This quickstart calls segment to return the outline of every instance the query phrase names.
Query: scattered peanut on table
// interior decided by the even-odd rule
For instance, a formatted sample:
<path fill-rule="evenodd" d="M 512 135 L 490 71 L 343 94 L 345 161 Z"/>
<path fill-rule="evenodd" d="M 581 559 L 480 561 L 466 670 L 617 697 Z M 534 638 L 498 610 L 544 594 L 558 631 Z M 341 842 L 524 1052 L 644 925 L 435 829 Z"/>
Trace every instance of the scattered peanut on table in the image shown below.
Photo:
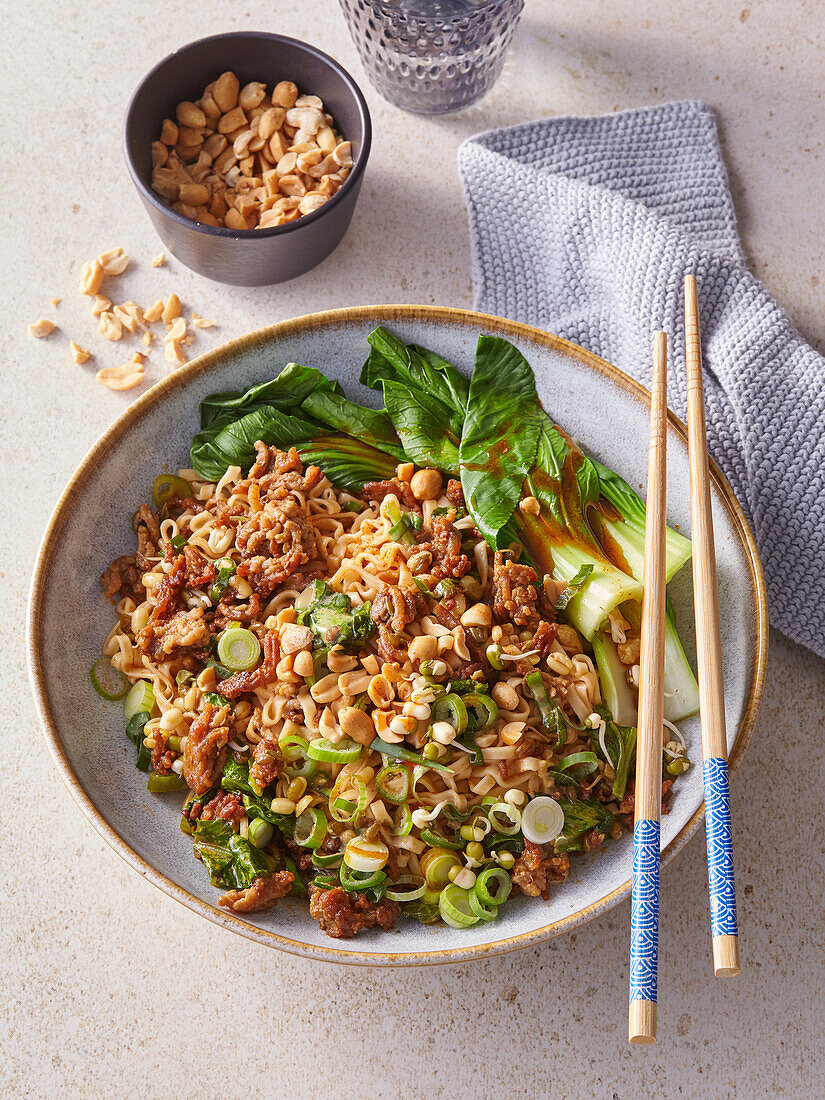
<path fill-rule="evenodd" d="M 226 72 L 206 87 L 199 101 L 178 103 L 175 120 L 164 119 L 159 139 L 152 144 L 152 186 L 177 212 L 202 224 L 239 230 L 270 228 L 286 224 L 320 208 L 343 185 L 352 165 L 351 144 L 336 131 L 333 119 L 317 96 L 299 94 L 295 83 L 282 80 L 268 95 L 265 83 L 252 82 L 242 87 L 234 73 Z"/>

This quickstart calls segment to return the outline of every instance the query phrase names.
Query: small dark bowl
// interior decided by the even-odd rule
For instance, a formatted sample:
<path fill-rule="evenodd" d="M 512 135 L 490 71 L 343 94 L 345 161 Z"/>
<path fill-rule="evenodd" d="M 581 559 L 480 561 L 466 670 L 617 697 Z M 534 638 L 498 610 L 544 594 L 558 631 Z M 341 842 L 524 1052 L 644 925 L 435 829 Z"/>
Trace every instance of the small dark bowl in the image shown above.
<path fill-rule="evenodd" d="M 345 235 L 355 207 L 371 145 L 371 119 L 365 99 L 355 81 L 338 63 L 315 47 L 288 37 L 260 32 L 235 32 L 208 37 L 188 44 L 166 57 L 144 78 L 131 99 L 124 122 L 124 151 L 128 169 L 156 230 L 169 251 L 190 268 L 215 281 L 242 286 L 260 286 L 283 282 L 305 273 L 329 256 Z M 319 210 L 280 227 L 240 231 L 202 225 L 174 211 L 151 188 L 151 143 L 158 139 L 163 118 L 174 118 L 178 102 L 199 99 L 205 86 L 227 70 L 234 71 L 242 84 L 259 79 L 270 87 L 282 80 L 294 81 L 301 93 L 319 95 L 344 139 L 352 143 L 353 165 L 343 185 Z"/>

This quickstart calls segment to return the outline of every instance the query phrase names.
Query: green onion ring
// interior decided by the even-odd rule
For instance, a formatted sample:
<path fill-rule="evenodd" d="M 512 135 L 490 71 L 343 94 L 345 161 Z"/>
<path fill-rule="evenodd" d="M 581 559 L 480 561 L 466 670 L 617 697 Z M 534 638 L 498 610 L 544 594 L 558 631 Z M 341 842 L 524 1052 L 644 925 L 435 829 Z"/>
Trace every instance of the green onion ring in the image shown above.
<path fill-rule="evenodd" d="M 514 835 L 519 831 L 521 823 L 521 814 L 519 810 L 505 802 L 499 802 L 488 807 L 487 812 L 489 821 L 495 831 L 505 836 Z M 506 824 L 502 824 L 501 817 L 506 814 L 507 818 Z"/>
<path fill-rule="evenodd" d="M 377 886 L 386 881 L 387 875 L 381 869 L 370 872 L 360 872 L 350 868 L 343 862 L 339 872 L 340 884 L 346 892 L 362 891 Z"/>
<path fill-rule="evenodd" d="M 456 928 L 466 928 L 478 922 L 479 918 L 470 908 L 468 892 L 451 883 L 442 890 L 439 896 L 439 911 L 442 918 L 446 923 Z"/>
<path fill-rule="evenodd" d="M 163 793 L 185 789 L 187 786 L 186 781 L 183 776 L 173 772 L 167 775 L 163 775 L 156 773 L 151 773 L 148 777 L 147 786 L 147 790 L 154 793 Z"/>
<path fill-rule="evenodd" d="M 351 740 L 346 738 L 335 744 L 323 737 L 309 743 L 306 755 L 312 760 L 342 764 L 354 761 L 361 755 L 362 749 L 361 745 Z"/>
<path fill-rule="evenodd" d="M 219 640 L 217 650 L 218 657 L 221 663 L 232 672 L 245 671 L 251 669 L 257 665 L 261 655 L 261 644 L 253 632 L 243 627 L 233 627 L 225 630 Z"/>
<path fill-rule="evenodd" d="M 148 680 L 139 680 L 133 684 L 124 700 L 124 713 L 127 723 L 136 713 L 145 712 L 151 714 L 155 701 L 153 686 Z"/>
<path fill-rule="evenodd" d="M 294 842 L 306 848 L 316 849 L 320 846 L 326 834 L 328 825 L 326 816 L 322 810 L 316 807 L 310 807 L 298 816 L 295 821 L 295 827 L 293 836 Z"/>
<path fill-rule="evenodd" d="M 173 499 L 188 498 L 192 496 L 192 487 L 190 483 L 177 475 L 171 474 L 160 474 L 154 481 L 152 493 L 155 504 L 159 507 Z"/>
<path fill-rule="evenodd" d="M 495 920 L 498 912 L 498 907 L 494 904 L 487 905 L 479 898 L 474 888 L 468 891 L 468 896 L 469 906 L 472 912 L 481 920 L 489 922 Z"/>
<path fill-rule="evenodd" d="M 577 778 L 583 778 L 595 772 L 598 768 L 598 759 L 595 753 L 591 751 L 584 751 L 570 754 L 560 760 L 557 765 L 558 770 L 564 772 L 574 768 L 576 769 L 575 774 Z"/>
<path fill-rule="evenodd" d="M 313 865 L 320 868 L 338 868 L 343 860 L 343 852 L 339 851 L 331 853 L 322 853 L 317 850 L 312 850 L 311 860 Z"/>
<path fill-rule="evenodd" d="M 383 798 L 394 803 L 403 803 L 408 797 L 410 792 L 411 776 L 409 767 L 402 764 L 393 764 L 383 767 L 377 774 L 374 781 L 377 792 Z"/>
<path fill-rule="evenodd" d="M 355 803 L 340 795 L 341 787 L 337 780 L 328 798 L 330 815 L 338 822 L 343 823 L 356 821 L 366 808 L 369 798 L 369 794 L 364 780 L 359 776 L 348 776 L 343 780 L 354 784 L 358 792 L 358 797 Z"/>
<path fill-rule="evenodd" d="M 416 901 L 424 895 L 425 883 L 420 877 L 409 875 L 403 875 L 385 890 L 385 896 L 392 900 L 402 903 Z M 400 889 L 405 886 L 411 886 L 413 889 Z"/>
<path fill-rule="evenodd" d="M 439 847 L 459 851 L 464 847 L 463 841 L 449 839 L 438 833 L 429 827 L 424 827 L 420 833 L 420 839 L 432 847 Z"/>
<path fill-rule="evenodd" d="M 512 891 L 512 881 L 510 876 L 502 867 L 486 867 L 478 875 L 473 889 L 481 902 L 487 906 L 492 905 L 498 907 L 506 901 Z"/>
<path fill-rule="evenodd" d="M 473 733 L 488 729 L 496 720 L 498 716 L 498 708 L 494 700 L 488 695 L 478 692 L 473 692 L 462 697 L 462 701 L 468 713 L 468 730 Z"/>
<path fill-rule="evenodd" d="M 393 817 L 394 827 L 394 835 L 398 837 L 408 836 L 412 829 L 413 824 L 411 811 L 409 805 L 400 805 Z"/>
<path fill-rule="evenodd" d="M 90 670 L 90 677 L 93 688 L 101 697 L 108 701 L 116 701 L 124 697 L 129 690 L 129 681 L 120 671 L 113 668 L 108 657 L 102 657 L 93 664 Z"/>
<path fill-rule="evenodd" d="M 457 734 L 461 735 L 466 730 L 468 723 L 468 714 L 463 698 L 453 694 L 445 694 L 434 702 L 431 713 L 434 721 L 446 721 L 456 729 Z"/>

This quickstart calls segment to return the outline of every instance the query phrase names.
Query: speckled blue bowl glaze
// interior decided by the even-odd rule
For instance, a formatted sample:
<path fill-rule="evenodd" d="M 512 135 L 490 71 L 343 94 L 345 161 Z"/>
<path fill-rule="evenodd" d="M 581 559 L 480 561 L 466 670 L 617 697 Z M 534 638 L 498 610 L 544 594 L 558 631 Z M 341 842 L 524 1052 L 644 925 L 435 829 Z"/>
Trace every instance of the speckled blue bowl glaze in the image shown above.
<path fill-rule="evenodd" d="M 479 958 L 526 946 L 574 928 L 617 903 L 629 892 L 632 848 L 629 836 L 586 859 L 574 861 L 570 881 L 552 892 L 549 903 L 519 897 L 505 907 L 499 919 L 462 931 L 400 919 L 391 933 L 367 932 L 350 941 L 333 941 L 322 934 L 301 899 L 287 899 L 268 912 L 244 918 L 217 908 L 217 894 L 178 827 L 181 796 L 148 795 L 145 776 L 134 767 L 134 750 L 124 736 L 121 704 L 106 704 L 91 689 L 88 672 L 112 623 L 112 609 L 103 596 L 97 579 L 112 557 L 134 550 L 129 517 L 149 496 L 158 471 L 188 465 L 188 445 L 198 426 L 198 404 L 209 392 L 244 388 L 269 377 L 290 360 L 316 367 L 341 380 L 350 395 L 374 401 L 357 383 L 370 329 L 380 321 L 405 340 L 427 345 L 469 372 L 479 331 L 502 335 L 517 343 L 535 369 L 540 396 L 559 422 L 601 459 L 640 488 L 646 475 L 647 391 L 614 368 L 581 349 L 534 329 L 476 313 L 416 306 L 380 306 L 327 312 L 273 325 L 201 356 L 150 389 L 121 416 L 85 458 L 60 500 L 43 539 L 33 581 L 29 614 L 29 651 L 32 682 L 48 745 L 73 796 L 99 833 L 140 873 L 197 913 L 257 941 L 313 958 L 373 965 L 418 965 Z M 714 470 L 714 505 L 731 770 L 735 769 L 745 749 L 761 699 L 767 648 L 767 621 L 764 585 L 753 538 L 728 486 Z M 696 766 L 680 780 L 662 831 L 663 857 L 670 859 L 696 830 L 702 818 L 701 770 Z M 689 530 L 688 468 L 684 426 L 672 417 L 669 436 L 668 521 Z M 683 570 L 671 587 L 688 655 L 694 659 L 690 569 Z M 701 760 L 698 719 L 682 723 L 693 762 Z"/>

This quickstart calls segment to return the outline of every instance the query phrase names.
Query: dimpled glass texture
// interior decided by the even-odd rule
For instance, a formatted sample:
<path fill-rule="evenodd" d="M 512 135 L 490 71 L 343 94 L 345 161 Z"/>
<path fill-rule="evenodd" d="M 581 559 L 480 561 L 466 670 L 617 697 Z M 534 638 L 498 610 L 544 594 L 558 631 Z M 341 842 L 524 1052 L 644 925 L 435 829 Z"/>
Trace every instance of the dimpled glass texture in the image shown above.
<path fill-rule="evenodd" d="M 491 88 L 501 73 L 506 53 L 522 11 L 524 0 L 490 0 L 482 3 L 466 0 L 339 0 L 364 67 L 374 87 L 388 101 L 407 111 L 424 114 L 441 114 L 460 110 L 475 102 Z"/>

